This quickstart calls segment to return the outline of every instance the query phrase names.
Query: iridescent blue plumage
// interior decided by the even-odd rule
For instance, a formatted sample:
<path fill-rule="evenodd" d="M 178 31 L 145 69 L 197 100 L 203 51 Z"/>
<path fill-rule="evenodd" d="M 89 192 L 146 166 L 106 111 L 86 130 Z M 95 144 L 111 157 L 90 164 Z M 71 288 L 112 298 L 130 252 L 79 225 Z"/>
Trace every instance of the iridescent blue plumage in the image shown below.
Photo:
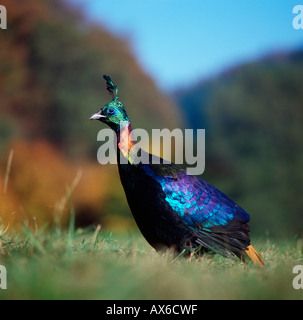
<path fill-rule="evenodd" d="M 248 214 L 228 197 L 220 191 L 208 183 L 194 176 L 189 176 L 184 172 L 179 173 L 172 177 L 162 176 L 157 176 L 148 165 L 143 168 L 148 176 L 154 177 L 155 181 L 159 182 L 166 197 L 165 199 L 171 207 L 184 221 L 189 226 L 195 226 L 202 223 L 204 227 L 219 226 L 227 225 L 229 221 L 235 219 L 240 221 L 243 223 L 248 223 L 250 218 Z"/>
<path fill-rule="evenodd" d="M 175 174 L 173 169 L 170 175 L 164 175 L 158 170 L 152 170 L 157 167 L 149 165 L 142 165 L 141 168 L 147 175 L 160 185 L 162 190 L 165 195 L 165 200 L 172 210 L 172 215 L 177 214 L 188 228 L 199 234 L 204 235 L 208 233 L 211 234 L 212 230 L 216 233 L 217 237 L 220 233 L 227 234 L 222 231 L 225 226 L 227 231 L 230 224 L 232 232 L 236 238 L 229 243 L 236 243 L 239 247 L 239 240 L 247 240 L 245 233 L 249 230 L 246 224 L 249 222 L 250 218 L 248 214 L 232 200 L 223 193 L 205 181 L 193 176 L 188 175 L 180 167 Z M 209 245 L 204 241 L 197 241 L 209 249 L 218 251 L 224 254 L 228 253 L 218 239 L 217 239 L 215 244 Z M 234 230 L 233 225 L 244 226 L 243 230 Z M 172 169 L 178 167 L 172 163 Z"/>

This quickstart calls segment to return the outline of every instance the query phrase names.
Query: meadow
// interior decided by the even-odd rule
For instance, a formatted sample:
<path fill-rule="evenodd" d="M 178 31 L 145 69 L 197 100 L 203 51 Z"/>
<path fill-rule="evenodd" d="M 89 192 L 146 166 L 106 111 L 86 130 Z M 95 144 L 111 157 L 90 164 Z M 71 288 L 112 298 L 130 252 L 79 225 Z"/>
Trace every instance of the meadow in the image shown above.
<path fill-rule="evenodd" d="M 7 290 L 0 290 L 0 299 L 80 299 L 125 300 L 187 300 L 218 299 L 277 299 L 303 299 L 303 290 L 294 290 L 292 283 L 294 278 L 293 267 L 303 263 L 303 240 L 277 241 L 257 239 L 253 242 L 266 262 L 266 268 L 260 268 L 253 265 L 227 259 L 215 254 L 208 254 L 203 256 L 188 258 L 173 255 L 170 251 L 157 253 L 148 245 L 140 234 L 134 231 L 127 233 L 112 233 L 101 229 L 101 227 L 75 230 L 72 219 L 68 230 L 38 228 L 31 230 L 25 225 L 22 232 L 15 233 L 1 229 L 0 242 L 0 264 L 7 268 Z"/>

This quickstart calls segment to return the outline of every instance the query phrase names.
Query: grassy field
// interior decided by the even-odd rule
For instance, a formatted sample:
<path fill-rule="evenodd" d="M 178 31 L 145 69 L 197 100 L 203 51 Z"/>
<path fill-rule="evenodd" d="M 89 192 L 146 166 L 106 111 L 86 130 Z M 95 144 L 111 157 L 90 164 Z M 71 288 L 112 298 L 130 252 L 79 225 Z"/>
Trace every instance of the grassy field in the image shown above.
<path fill-rule="evenodd" d="M 113 234 L 100 230 L 74 230 L 72 226 L 69 231 L 56 230 L 48 231 L 41 229 L 33 232 L 26 228 L 21 233 L 15 234 L 7 232 L 0 236 L 0 264 L 7 268 L 7 290 L 0 290 L 0 299 L 106 299 L 125 300 L 178 299 L 182 300 L 219 299 L 303 299 L 303 290 L 293 290 L 292 282 L 295 275 L 292 272 L 294 265 L 303 264 L 303 244 L 301 240 L 291 242 L 255 241 L 254 244 L 268 265 L 264 270 L 252 265 L 226 259 L 218 255 L 208 255 L 193 258 L 175 257 L 169 252 L 160 254 L 153 251 L 139 233 L 123 234 Z"/>

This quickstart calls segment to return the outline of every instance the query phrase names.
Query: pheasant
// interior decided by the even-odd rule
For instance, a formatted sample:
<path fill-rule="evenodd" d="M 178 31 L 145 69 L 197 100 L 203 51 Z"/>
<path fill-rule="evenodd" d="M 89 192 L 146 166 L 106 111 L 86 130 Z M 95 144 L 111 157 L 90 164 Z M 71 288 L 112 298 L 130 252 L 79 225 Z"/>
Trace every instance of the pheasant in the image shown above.
<path fill-rule="evenodd" d="M 142 234 L 150 245 L 157 251 L 169 248 L 180 254 L 186 252 L 192 255 L 199 252 L 214 252 L 229 258 L 239 257 L 243 262 L 247 256 L 251 259 L 253 263 L 263 267 L 264 263 L 261 257 L 250 243 L 249 228 L 248 224 L 250 219 L 248 213 L 223 193 L 207 182 L 195 176 L 190 175 L 181 167 L 173 163 L 168 163 L 136 146 L 132 140 L 132 131 L 131 122 L 121 101 L 118 96 L 118 89 L 109 76 L 103 76 L 107 84 L 107 89 L 112 97 L 112 101 L 107 104 L 98 112 L 91 116 L 89 120 L 98 120 L 108 125 L 117 134 L 117 158 L 120 177 L 130 209 Z M 138 155 L 147 157 L 148 161 L 141 162 L 136 161 Z"/>

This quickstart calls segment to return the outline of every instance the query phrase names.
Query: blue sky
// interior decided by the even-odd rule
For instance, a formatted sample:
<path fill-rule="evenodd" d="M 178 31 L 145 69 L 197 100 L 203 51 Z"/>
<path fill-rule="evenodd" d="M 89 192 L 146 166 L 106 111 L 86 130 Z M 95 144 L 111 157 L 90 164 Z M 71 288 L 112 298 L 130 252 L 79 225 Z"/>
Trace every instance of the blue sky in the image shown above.
<path fill-rule="evenodd" d="M 285 50 L 303 46 L 303 29 L 295 30 L 291 24 L 295 16 L 292 12 L 295 5 L 303 5 L 303 0 L 169 0 L 68 0 L 73 3 L 80 4 L 87 15 L 91 19 L 105 25 L 107 29 L 115 34 L 125 36 L 129 39 L 134 53 L 145 72 L 153 78 L 162 90 L 167 91 L 182 87 L 191 85 L 202 79 L 207 78 L 237 64 L 256 59 L 274 51 Z"/>

